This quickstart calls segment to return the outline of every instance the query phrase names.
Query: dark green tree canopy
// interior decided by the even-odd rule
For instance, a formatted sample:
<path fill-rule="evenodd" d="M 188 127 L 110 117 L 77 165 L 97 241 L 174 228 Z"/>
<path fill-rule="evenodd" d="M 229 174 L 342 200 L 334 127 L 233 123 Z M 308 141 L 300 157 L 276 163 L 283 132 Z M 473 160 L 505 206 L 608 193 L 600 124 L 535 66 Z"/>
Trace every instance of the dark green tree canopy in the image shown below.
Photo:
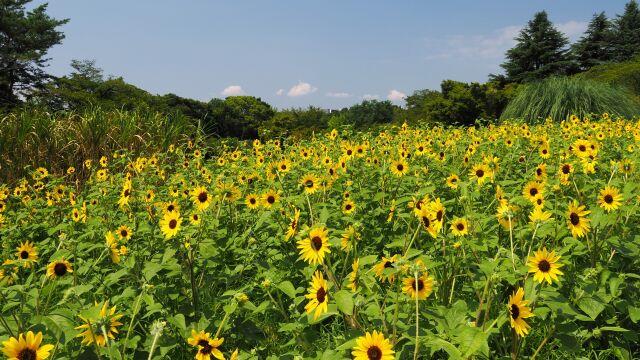
<path fill-rule="evenodd" d="M 577 42 L 572 47 L 579 71 L 587 70 L 592 67 L 612 60 L 614 54 L 612 44 L 612 24 L 607 18 L 604 12 L 602 12 L 593 16 L 583 37 Z"/>
<path fill-rule="evenodd" d="M 30 11 L 26 11 L 25 6 L 32 0 L 0 0 L 0 105 L 12 104 L 18 102 L 21 97 L 28 97 L 33 88 L 41 88 L 50 77 L 44 70 L 48 59 L 46 55 L 49 49 L 63 40 L 65 34 L 55 29 L 68 22 L 68 19 L 58 20 L 51 18 L 46 14 L 47 4 L 41 5 Z"/>
<path fill-rule="evenodd" d="M 507 61 L 500 66 L 505 69 L 508 80 L 514 82 L 526 82 L 541 79 L 551 75 L 561 75 L 566 73 L 571 64 L 567 47 L 569 42 L 566 36 L 555 28 L 549 20 L 546 12 L 542 11 L 535 14 L 533 19 L 529 21 L 526 27 L 522 29 L 516 38 L 517 42 L 516 46 L 508 50 L 506 55 Z"/>
<path fill-rule="evenodd" d="M 640 53 L 640 10 L 636 0 L 632 0 L 625 5 L 625 10 L 623 14 L 618 16 L 615 22 L 615 35 L 613 39 L 613 43 L 616 61 L 625 61 L 631 59 L 635 54 Z"/>

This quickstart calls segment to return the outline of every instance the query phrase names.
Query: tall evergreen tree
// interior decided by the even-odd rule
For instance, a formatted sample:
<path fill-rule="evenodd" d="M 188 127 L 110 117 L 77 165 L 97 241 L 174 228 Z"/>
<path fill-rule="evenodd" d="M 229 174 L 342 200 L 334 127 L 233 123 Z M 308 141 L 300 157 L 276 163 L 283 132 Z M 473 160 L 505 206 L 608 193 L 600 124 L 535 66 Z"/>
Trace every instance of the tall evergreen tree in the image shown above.
<path fill-rule="evenodd" d="M 30 11 L 26 11 L 25 5 L 33 0 L 0 0 L 0 106 L 15 103 L 19 100 L 19 96 L 25 96 L 34 88 L 42 87 L 43 83 L 50 77 L 43 69 L 49 59 L 46 56 L 48 49 L 62 41 L 64 34 L 55 28 L 66 23 L 69 19 L 59 20 L 53 19 L 46 14 L 47 4 L 40 5 Z"/>
<path fill-rule="evenodd" d="M 566 73 L 571 64 L 567 46 L 569 42 L 566 36 L 554 27 L 548 18 L 546 10 L 535 14 L 533 19 L 529 21 L 526 27 L 522 29 L 516 38 L 517 44 L 506 52 L 507 61 L 500 66 L 505 69 L 508 80 L 514 82 L 526 82 L 541 79 L 551 75 L 560 75 Z"/>
<path fill-rule="evenodd" d="M 625 5 L 625 10 L 623 14 L 618 16 L 615 22 L 614 50 L 616 61 L 626 61 L 638 53 L 640 53 L 640 10 L 636 0 L 632 0 Z"/>
<path fill-rule="evenodd" d="M 594 15 L 585 32 L 581 39 L 572 46 L 573 53 L 579 70 L 584 71 L 596 65 L 611 61 L 613 57 L 612 40 L 612 24 L 607 18 L 604 12 Z"/>

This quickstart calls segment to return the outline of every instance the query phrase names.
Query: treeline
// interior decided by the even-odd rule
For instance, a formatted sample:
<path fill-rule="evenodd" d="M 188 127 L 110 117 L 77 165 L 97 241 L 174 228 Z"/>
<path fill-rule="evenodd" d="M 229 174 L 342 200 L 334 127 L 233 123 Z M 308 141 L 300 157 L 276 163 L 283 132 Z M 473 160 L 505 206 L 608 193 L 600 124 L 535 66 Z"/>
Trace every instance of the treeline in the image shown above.
<path fill-rule="evenodd" d="M 328 110 L 315 107 L 277 110 L 257 96 L 233 96 L 222 99 L 214 98 L 207 102 L 181 97 L 174 94 L 155 95 L 128 83 L 122 77 L 106 77 L 93 60 L 74 60 L 71 64 L 73 70 L 68 76 L 54 77 L 45 72 L 47 50 L 64 39 L 64 34 L 55 28 L 69 21 L 50 18 L 46 13 L 46 3 L 26 12 L 25 5 L 32 0 L 5 0 L 0 7 L 0 108 L 10 112 L 19 107 L 39 107 L 51 111 L 81 111 L 88 108 L 146 111 L 163 114 L 170 118 L 186 117 L 212 136 L 245 138 L 264 137 L 304 136 L 314 131 L 338 127 L 366 128 L 380 124 L 408 122 L 412 123 L 435 122 L 453 125 L 471 125 L 478 119 L 494 120 L 499 118 L 507 105 L 516 95 L 523 85 L 550 77 L 598 73 L 595 79 L 606 78 L 608 70 L 597 72 L 592 70 L 626 61 L 637 64 L 640 59 L 632 60 L 640 51 L 640 12 L 636 0 L 628 2 L 623 13 L 610 20 L 604 13 L 595 14 L 583 36 L 575 44 L 570 44 L 568 38 L 553 25 L 544 11 L 537 13 L 519 33 L 516 45 L 507 51 L 503 74 L 490 76 L 486 83 L 468 83 L 445 79 L 438 90 L 418 90 L 406 97 L 406 107 L 399 107 L 388 101 L 368 100 L 344 109 Z M 616 76 L 627 80 L 618 82 L 640 94 L 640 74 L 637 66 L 621 67 L 631 72 Z"/>

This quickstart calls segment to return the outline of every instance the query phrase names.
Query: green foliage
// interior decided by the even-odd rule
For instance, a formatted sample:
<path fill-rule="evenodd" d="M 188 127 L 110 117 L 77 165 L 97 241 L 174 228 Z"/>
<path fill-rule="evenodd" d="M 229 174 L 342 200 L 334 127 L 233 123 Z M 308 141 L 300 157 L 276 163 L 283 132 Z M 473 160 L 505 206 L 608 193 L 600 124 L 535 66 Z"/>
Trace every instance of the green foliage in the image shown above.
<path fill-rule="evenodd" d="M 579 70 L 583 71 L 595 66 L 609 61 L 613 58 L 614 52 L 612 41 L 613 41 L 612 24 L 607 18 L 604 12 L 595 14 L 589 24 L 584 36 L 576 43 L 571 47 Z"/>
<path fill-rule="evenodd" d="M 19 178 L 39 164 L 47 164 L 51 170 L 57 173 L 65 172 L 67 166 L 74 166 L 82 177 L 82 161 L 86 159 L 98 160 L 102 155 L 111 155 L 115 150 L 126 149 L 135 153 L 154 151 L 189 137 L 197 136 L 197 130 L 188 119 L 183 116 L 169 117 L 156 113 L 137 111 L 105 111 L 98 109 L 87 109 L 82 112 L 58 112 L 52 113 L 37 109 L 27 109 L 0 116 L 0 178 L 6 181 Z"/>
<path fill-rule="evenodd" d="M 394 106 L 390 101 L 366 100 L 361 103 L 354 105 L 342 112 L 338 115 L 339 123 L 334 120 L 334 124 L 343 125 L 351 125 L 357 128 L 365 129 L 373 125 L 378 124 L 390 123 L 393 119 L 394 111 Z"/>
<path fill-rule="evenodd" d="M 565 35 L 558 31 L 548 19 L 546 11 L 542 11 L 535 14 L 533 19 L 529 21 L 526 27 L 522 29 L 516 39 L 518 43 L 506 53 L 507 61 L 500 66 L 505 69 L 508 80 L 514 82 L 527 82 L 542 79 L 552 75 L 561 75 L 566 73 L 571 63 L 568 54 L 568 40 Z"/>
<path fill-rule="evenodd" d="M 48 49 L 61 42 L 64 37 L 63 33 L 55 29 L 69 20 L 57 20 L 50 17 L 46 14 L 47 4 L 42 4 L 27 12 L 24 7 L 32 0 L 2 0 L 0 7 L 0 106 L 10 105 L 18 102 L 19 96 L 28 96 L 31 89 L 42 87 L 45 81 L 50 78 L 43 69 L 48 59 L 46 57 Z"/>
<path fill-rule="evenodd" d="M 625 10 L 623 14 L 618 16 L 615 22 L 615 35 L 613 39 L 615 52 L 615 61 L 627 61 L 640 51 L 640 10 L 636 0 L 630 0 L 625 6 Z"/>
<path fill-rule="evenodd" d="M 507 119 L 522 118 L 530 122 L 537 122 L 549 117 L 558 121 L 568 119 L 572 114 L 581 117 L 608 112 L 612 114 L 633 117 L 640 113 L 640 102 L 626 89 L 622 87 L 578 78 L 562 77 L 553 77 L 542 81 L 531 83 L 524 86 L 507 106 L 500 119 Z"/>
<path fill-rule="evenodd" d="M 578 78 L 592 80 L 626 87 L 632 91 L 636 96 L 640 96 L 640 56 L 638 56 L 629 61 L 621 63 L 610 63 L 596 66 L 585 72 L 575 75 L 574 76 Z"/>

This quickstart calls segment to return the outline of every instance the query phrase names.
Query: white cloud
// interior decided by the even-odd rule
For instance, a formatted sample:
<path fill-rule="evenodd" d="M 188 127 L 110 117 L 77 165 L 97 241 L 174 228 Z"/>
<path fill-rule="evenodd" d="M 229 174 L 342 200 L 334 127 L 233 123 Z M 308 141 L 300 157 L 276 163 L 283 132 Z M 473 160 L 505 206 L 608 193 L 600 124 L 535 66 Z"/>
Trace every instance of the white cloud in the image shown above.
<path fill-rule="evenodd" d="M 303 96 L 314 92 L 318 89 L 310 84 L 305 82 L 299 82 L 298 84 L 294 86 L 288 91 L 287 95 L 291 97 Z"/>
<path fill-rule="evenodd" d="M 227 87 L 220 93 L 224 96 L 235 96 L 244 94 L 244 92 L 240 85 L 232 85 Z"/>
<path fill-rule="evenodd" d="M 404 100 L 404 99 L 406 96 L 407 95 L 397 90 L 393 89 L 394 90 L 391 90 L 387 96 L 387 99 L 393 101 L 399 101 Z"/>
<path fill-rule="evenodd" d="M 325 95 L 329 97 L 342 98 L 346 98 L 351 96 L 351 95 L 345 92 L 329 92 Z"/>
<path fill-rule="evenodd" d="M 441 38 L 432 38 L 426 40 L 427 48 L 433 52 L 425 58 L 429 60 L 438 59 L 472 58 L 475 59 L 481 58 L 488 59 L 503 59 L 507 50 L 513 47 L 516 43 L 515 39 L 524 26 L 522 25 L 513 25 L 498 29 L 489 34 L 467 35 L 452 35 Z M 587 26 L 586 22 L 572 20 L 567 22 L 555 24 L 555 27 L 569 37 L 570 41 L 574 41 L 581 36 Z"/>
<path fill-rule="evenodd" d="M 375 94 L 366 94 L 362 96 L 362 99 L 367 100 L 375 100 L 379 99 L 379 95 Z"/>
<path fill-rule="evenodd" d="M 284 91 L 284 89 L 279 89 L 278 91 L 277 89 L 276 95 L 279 96 L 283 95 Z"/>

